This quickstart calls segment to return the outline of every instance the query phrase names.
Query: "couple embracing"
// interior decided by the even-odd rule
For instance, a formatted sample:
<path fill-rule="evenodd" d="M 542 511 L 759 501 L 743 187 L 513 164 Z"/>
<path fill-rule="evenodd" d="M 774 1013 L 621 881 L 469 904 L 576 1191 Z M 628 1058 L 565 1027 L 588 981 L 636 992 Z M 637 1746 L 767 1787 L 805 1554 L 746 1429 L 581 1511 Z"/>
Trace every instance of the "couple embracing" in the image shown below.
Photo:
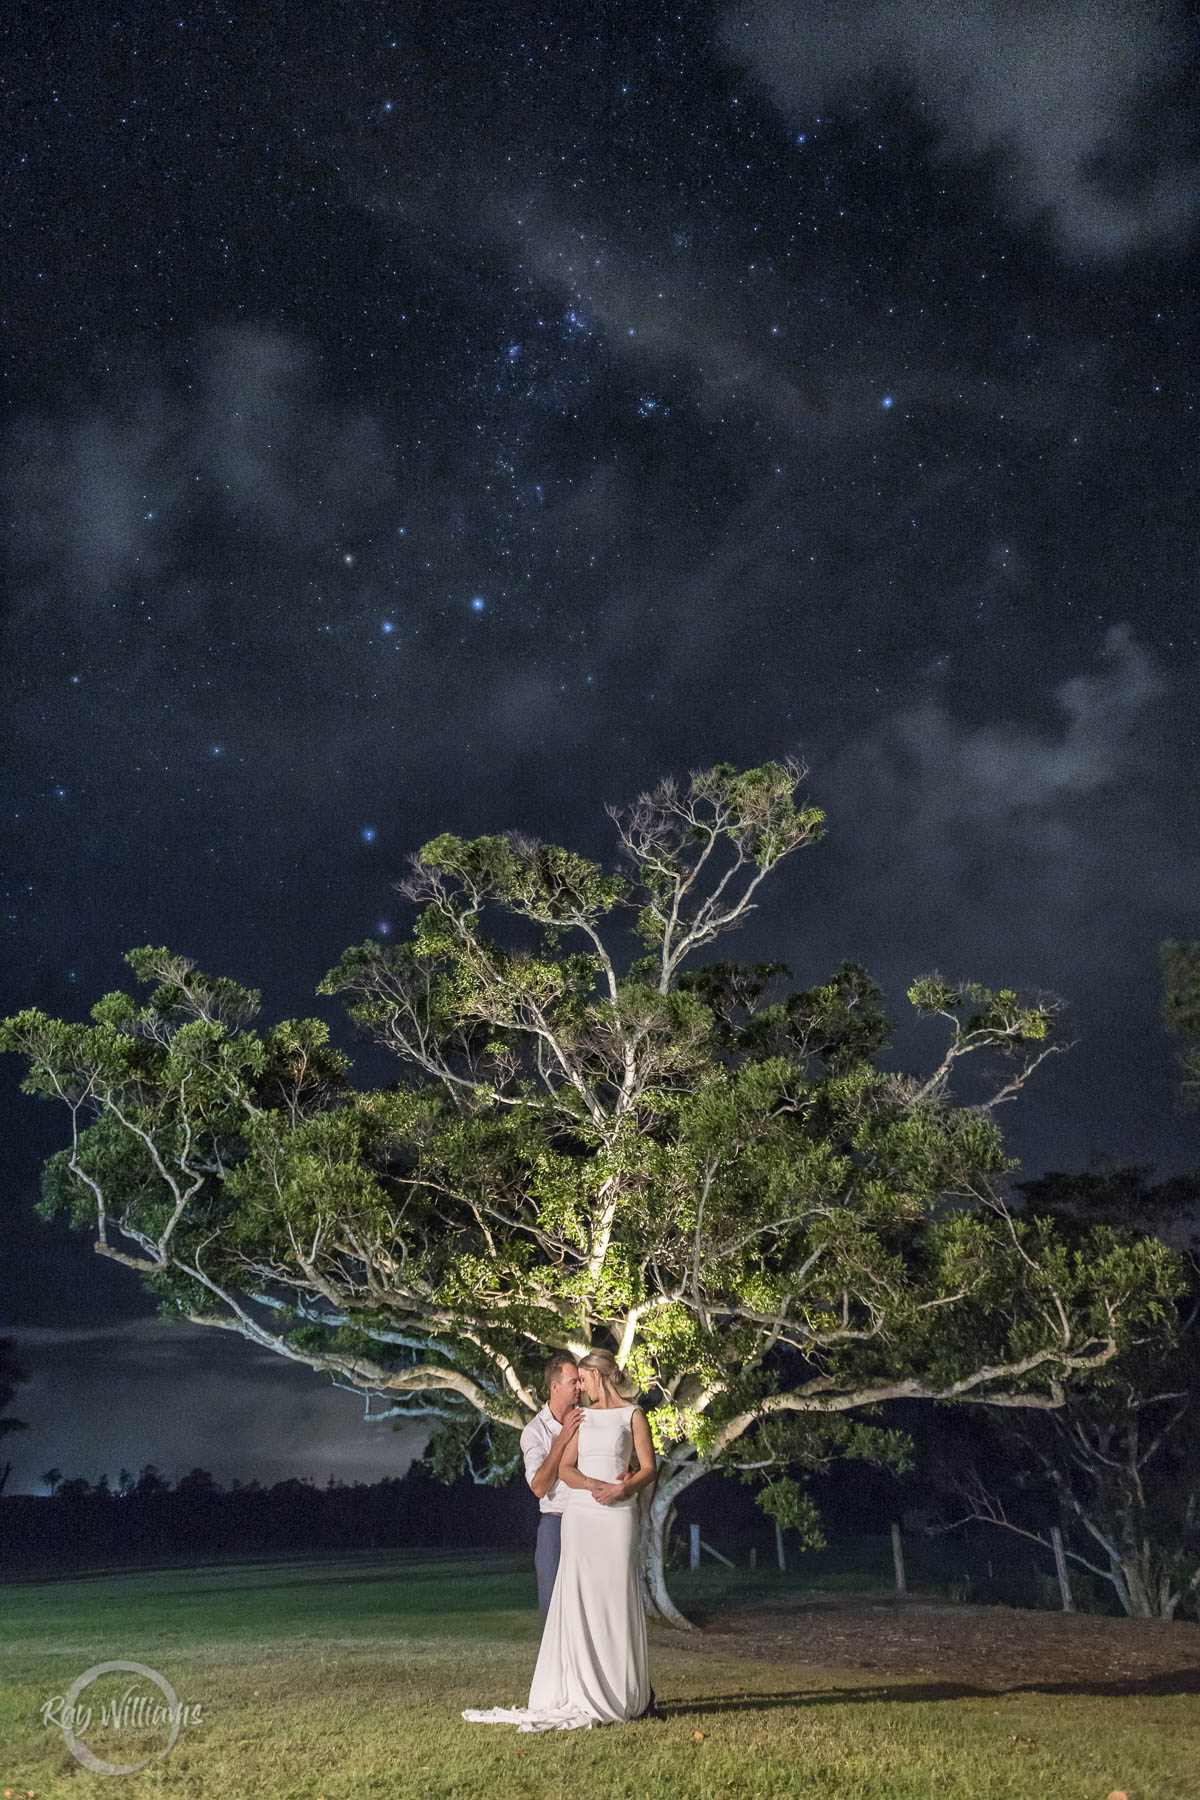
<path fill-rule="evenodd" d="M 541 1507 L 535 1560 L 543 1631 L 527 1707 L 464 1711 L 463 1718 L 473 1722 L 515 1723 L 523 1731 L 577 1728 L 640 1718 L 652 1707 L 645 1621 L 637 1575 L 638 1494 L 656 1479 L 656 1462 L 645 1414 L 624 1397 L 622 1373 L 610 1352 L 595 1349 L 576 1362 L 569 1355 L 556 1355 L 545 1367 L 548 1401 L 520 1437 L 527 1479 Z"/>

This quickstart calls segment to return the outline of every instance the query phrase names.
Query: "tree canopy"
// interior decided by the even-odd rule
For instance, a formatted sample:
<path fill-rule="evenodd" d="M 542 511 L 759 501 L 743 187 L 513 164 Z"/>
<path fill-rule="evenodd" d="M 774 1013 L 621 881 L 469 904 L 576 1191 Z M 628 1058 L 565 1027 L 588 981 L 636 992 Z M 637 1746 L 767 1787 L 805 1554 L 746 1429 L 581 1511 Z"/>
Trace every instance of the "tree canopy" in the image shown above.
<path fill-rule="evenodd" d="M 908 990 L 917 1014 L 942 1026 L 943 1054 L 919 1076 L 880 1067 L 891 1034 L 877 984 L 853 961 L 813 987 L 796 988 L 784 963 L 684 965 L 749 916 L 766 875 L 823 834 L 823 814 L 798 796 L 805 770 L 791 760 L 740 771 L 727 763 L 660 784 L 613 818 L 622 859 L 617 870 L 513 831 L 468 840 L 446 832 L 422 847 L 400 889 L 418 910 L 408 941 L 349 948 L 318 990 L 345 998 L 357 1029 L 397 1058 L 396 1081 L 364 1090 L 317 1018 L 256 1028 L 260 996 L 162 949 L 136 949 L 126 959 L 150 996 L 106 995 L 85 1025 L 26 1010 L 5 1022 L 0 1043 L 28 1059 L 27 1090 L 66 1103 L 71 1142 L 48 1163 L 42 1206 L 94 1231 L 96 1250 L 137 1270 L 169 1313 L 245 1336 L 360 1392 L 379 1417 L 429 1419 L 435 1465 L 497 1480 L 516 1466 L 516 1432 L 540 1405 L 539 1370 L 549 1350 L 612 1347 L 642 1392 L 663 1469 L 648 1514 L 646 1581 L 660 1612 L 677 1619 L 662 1581 L 662 1532 L 678 1493 L 715 1467 L 762 1475 L 775 1516 L 803 1527 L 806 1507 L 786 1468 L 830 1452 L 889 1457 L 899 1449 L 873 1411 L 889 1399 L 921 1398 L 1048 1409 L 1172 1302 L 1180 1272 L 1167 1245 L 1105 1223 L 1069 1240 L 1050 1217 L 1014 1214 L 1004 1192 L 1012 1168 L 994 1113 L 1065 1040 L 1056 1002 L 926 975 Z M 967 1057 L 994 1070 L 990 1099 L 958 1104 L 950 1083 Z"/>

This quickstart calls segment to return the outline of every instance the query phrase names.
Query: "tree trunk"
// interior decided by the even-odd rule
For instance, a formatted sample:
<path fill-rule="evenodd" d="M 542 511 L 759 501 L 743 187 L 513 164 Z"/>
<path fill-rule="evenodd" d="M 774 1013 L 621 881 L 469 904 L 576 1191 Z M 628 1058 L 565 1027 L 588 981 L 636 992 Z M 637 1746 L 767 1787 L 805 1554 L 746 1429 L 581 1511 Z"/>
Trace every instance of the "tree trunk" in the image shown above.
<path fill-rule="evenodd" d="M 900 1524 L 894 1521 L 891 1525 L 891 1536 L 894 1570 L 895 1590 L 901 1594 L 906 1594 L 906 1578 L 901 1529 Z"/>
<path fill-rule="evenodd" d="M 1104 1548 L 1109 1566 L 1107 1576 L 1127 1617 L 1173 1621 L 1183 1590 L 1171 1581 L 1171 1547 L 1159 1545 L 1143 1525 L 1141 1510 L 1130 1502 L 1091 1514 L 1085 1506 L 1075 1500 L 1074 1510 L 1094 1540 Z"/>
<path fill-rule="evenodd" d="M 1073 1614 L 1076 1610 L 1067 1567 L 1065 1551 L 1060 1527 L 1056 1524 L 1051 1526 L 1051 1537 L 1062 1606 L 1064 1612 Z"/>
<path fill-rule="evenodd" d="M 1172 1621 L 1181 1595 L 1173 1590 L 1168 1575 L 1154 1567 L 1154 1558 L 1148 1546 L 1143 1544 L 1138 1550 L 1126 1550 L 1119 1562 L 1110 1557 L 1112 1573 L 1110 1578 L 1126 1614 L 1131 1617 Z"/>
<path fill-rule="evenodd" d="M 696 1629 L 674 1604 L 667 1589 L 665 1573 L 666 1536 L 679 1495 L 709 1471 L 706 1465 L 689 1462 L 679 1467 L 665 1466 L 656 1487 L 638 1498 L 642 1508 L 639 1556 L 639 1583 L 646 1616 L 686 1632 Z"/>

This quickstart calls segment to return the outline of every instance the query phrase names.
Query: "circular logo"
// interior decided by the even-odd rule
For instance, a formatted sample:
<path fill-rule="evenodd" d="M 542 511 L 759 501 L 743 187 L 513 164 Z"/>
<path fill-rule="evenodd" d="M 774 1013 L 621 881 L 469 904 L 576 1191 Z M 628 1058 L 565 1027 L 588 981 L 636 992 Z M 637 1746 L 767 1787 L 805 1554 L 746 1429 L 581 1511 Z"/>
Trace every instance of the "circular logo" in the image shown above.
<path fill-rule="evenodd" d="M 177 1696 L 167 1679 L 152 1669 L 135 1661 L 115 1660 L 94 1665 L 75 1679 L 64 1700 L 61 1727 L 64 1739 L 71 1752 L 80 1763 L 97 1773 L 114 1775 L 135 1772 L 157 1755 L 165 1755 L 172 1749 L 179 1735 L 181 1720 L 181 1707 Z M 161 1691 L 167 1702 L 171 1722 L 169 1738 L 163 1748 L 131 1764 L 116 1764 L 101 1759 L 76 1737 L 72 1725 L 75 1704 L 82 1691 L 101 1675 L 123 1671 L 138 1675 L 152 1683 Z"/>

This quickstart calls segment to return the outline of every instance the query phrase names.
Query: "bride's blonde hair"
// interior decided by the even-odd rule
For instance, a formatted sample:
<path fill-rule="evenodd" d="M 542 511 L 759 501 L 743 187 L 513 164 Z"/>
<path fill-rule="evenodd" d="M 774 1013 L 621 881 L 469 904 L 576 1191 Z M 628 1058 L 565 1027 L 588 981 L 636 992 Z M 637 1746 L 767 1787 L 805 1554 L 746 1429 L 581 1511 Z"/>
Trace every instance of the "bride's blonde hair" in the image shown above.
<path fill-rule="evenodd" d="M 628 1400 L 635 1397 L 636 1390 L 620 1367 L 612 1353 L 603 1349 L 593 1349 L 578 1360 L 578 1367 L 594 1369 L 601 1375 L 604 1380 L 610 1383 L 621 1398 Z"/>

